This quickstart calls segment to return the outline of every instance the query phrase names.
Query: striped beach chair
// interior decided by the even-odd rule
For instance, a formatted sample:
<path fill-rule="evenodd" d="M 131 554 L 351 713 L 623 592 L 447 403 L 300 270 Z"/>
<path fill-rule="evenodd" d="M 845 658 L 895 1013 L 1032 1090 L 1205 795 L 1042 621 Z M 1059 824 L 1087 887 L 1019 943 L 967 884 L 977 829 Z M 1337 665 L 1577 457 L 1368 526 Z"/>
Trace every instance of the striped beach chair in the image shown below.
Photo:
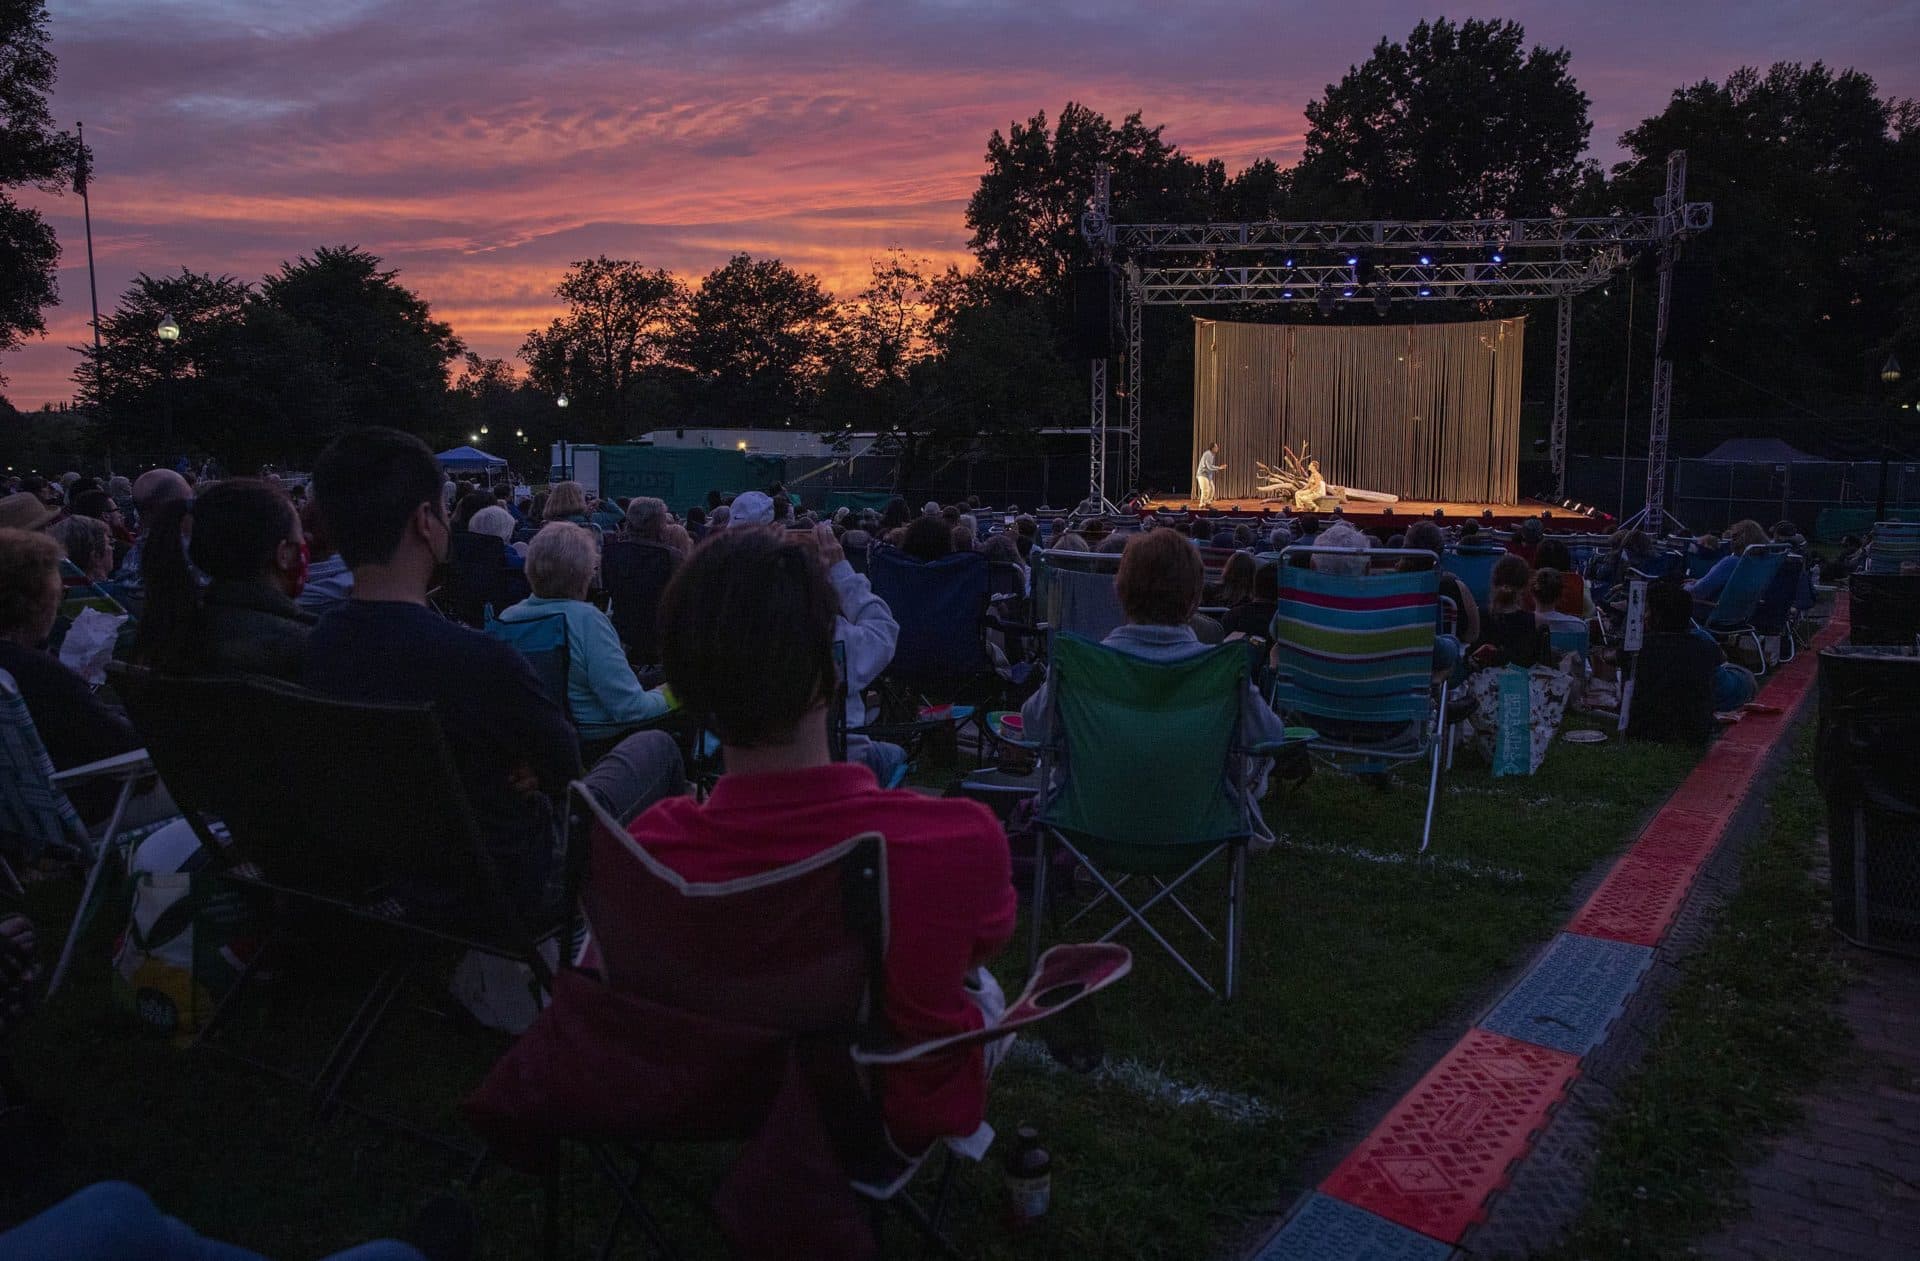
<path fill-rule="evenodd" d="M 1444 747 L 1446 681 L 1435 682 L 1435 649 L 1438 603 L 1436 570 L 1349 573 L 1323 572 L 1312 567 L 1316 559 L 1339 565 L 1339 557 L 1364 556 L 1370 565 L 1407 557 L 1432 558 L 1431 553 L 1380 549 L 1361 553 L 1314 547 L 1293 547 L 1282 553 L 1279 599 L 1273 624 L 1275 663 L 1272 704 L 1290 722 L 1313 727 L 1320 736 L 1308 747 L 1326 762 L 1350 773 L 1381 773 L 1402 762 L 1432 761 L 1420 851 L 1428 848 Z"/>

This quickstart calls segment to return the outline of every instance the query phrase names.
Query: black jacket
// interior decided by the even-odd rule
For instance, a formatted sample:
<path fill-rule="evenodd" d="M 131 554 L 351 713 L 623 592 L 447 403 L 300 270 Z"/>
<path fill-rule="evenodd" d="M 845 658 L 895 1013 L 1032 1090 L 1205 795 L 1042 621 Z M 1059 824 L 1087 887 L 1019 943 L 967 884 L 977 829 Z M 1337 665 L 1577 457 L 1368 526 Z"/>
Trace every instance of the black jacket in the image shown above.
<path fill-rule="evenodd" d="M 297 682 L 304 672 L 308 634 L 318 619 L 298 609 L 293 600 L 267 583 L 218 580 L 206 587 L 194 630 L 191 660 L 171 664 L 182 672 L 200 675 L 237 674 L 258 675 Z"/>

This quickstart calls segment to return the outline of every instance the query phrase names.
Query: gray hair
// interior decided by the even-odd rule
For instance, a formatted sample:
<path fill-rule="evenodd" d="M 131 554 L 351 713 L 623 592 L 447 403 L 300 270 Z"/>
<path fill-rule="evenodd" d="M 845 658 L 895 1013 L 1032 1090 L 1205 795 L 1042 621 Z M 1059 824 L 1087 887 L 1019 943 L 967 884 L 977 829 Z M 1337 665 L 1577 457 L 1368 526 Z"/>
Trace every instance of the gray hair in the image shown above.
<path fill-rule="evenodd" d="M 107 493 L 117 501 L 132 499 L 132 484 L 124 475 L 114 475 L 108 481 L 106 487 Z"/>
<path fill-rule="evenodd" d="M 475 512 L 467 524 L 470 532 L 498 537 L 502 542 L 510 542 L 517 526 L 515 519 L 507 509 L 494 504 Z"/>
<path fill-rule="evenodd" d="M 111 556 L 111 544 L 108 528 L 104 521 L 92 517 L 72 516 L 59 522 L 48 531 L 61 545 L 70 561 L 83 572 L 89 572 L 100 559 Z"/>
<path fill-rule="evenodd" d="M 555 522 L 542 527 L 530 543 L 525 562 L 525 573 L 533 593 L 539 597 L 557 599 L 577 599 L 590 583 L 598 564 L 598 551 L 592 533 L 583 527 L 563 522 Z"/>
<path fill-rule="evenodd" d="M 668 508 L 662 499 L 650 497 L 635 497 L 629 500 L 625 515 L 628 535 L 644 540 L 659 541 L 668 520 Z"/>
<path fill-rule="evenodd" d="M 1318 535 L 1314 543 L 1317 547 L 1358 549 L 1364 551 L 1371 548 L 1372 541 L 1368 536 L 1350 523 L 1343 520 L 1336 522 Z M 1312 557 L 1313 568 L 1319 572 L 1353 576 L 1363 576 L 1369 571 L 1369 559 L 1364 556 L 1341 556 L 1317 554 Z"/>

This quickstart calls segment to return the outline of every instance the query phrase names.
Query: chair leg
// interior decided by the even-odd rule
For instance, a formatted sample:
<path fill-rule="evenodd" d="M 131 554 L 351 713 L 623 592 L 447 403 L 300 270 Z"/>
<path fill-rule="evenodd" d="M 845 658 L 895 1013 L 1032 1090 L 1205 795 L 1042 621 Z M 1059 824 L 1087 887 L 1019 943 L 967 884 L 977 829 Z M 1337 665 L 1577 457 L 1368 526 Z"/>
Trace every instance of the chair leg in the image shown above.
<path fill-rule="evenodd" d="M 1234 846 L 1234 851 L 1230 861 L 1226 938 L 1226 962 L 1224 988 L 1224 1000 L 1231 1002 L 1237 994 L 1241 944 L 1245 910 L 1247 846 L 1244 842 Z"/>
<path fill-rule="evenodd" d="M 1051 858 L 1048 832 L 1044 825 L 1035 826 L 1035 866 L 1033 880 L 1032 907 L 1030 915 L 1029 952 L 1027 975 L 1031 976 L 1037 966 L 1040 949 L 1043 917 L 1047 906 L 1047 877 Z"/>
<path fill-rule="evenodd" d="M 1078 858 L 1091 874 L 1125 910 L 1125 917 L 1098 940 L 1109 941 L 1131 923 L 1135 923 L 1161 946 L 1197 984 L 1211 996 L 1218 996 L 1218 991 L 1159 931 L 1146 917 L 1145 912 L 1217 853 L 1217 848 L 1201 859 L 1170 886 L 1166 886 L 1138 908 L 1125 900 L 1103 874 L 1069 843 L 1062 841 L 1063 845 Z"/>
<path fill-rule="evenodd" d="M 6 882 L 16 897 L 24 896 L 24 888 L 11 865 L 4 856 L 0 854 L 0 877 L 4 877 Z"/>
<path fill-rule="evenodd" d="M 1419 852 L 1424 854 L 1430 843 L 1432 820 L 1437 798 L 1438 782 L 1442 766 L 1443 756 L 1442 744 L 1451 741 L 1436 741 L 1432 752 L 1429 791 L 1423 824 L 1423 831 Z M 1448 685 L 1443 683 L 1440 691 L 1438 720 L 1445 731 L 1445 717 L 1448 698 Z M 1450 761 L 1450 749 L 1446 760 Z"/>
<path fill-rule="evenodd" d="M 412 960 L 390 964 L 379 976 L 318 1072 L 312 1089 L 316 1099 L 314 1111 L 316 1118 L 325 1118 L 337 1104 L 339 1096 L 371 1037 L 384 1021 L 387 1010 L 414 971 Z"/>
<path fill-rule="evenodd" d="M 46 997 L 51 998 L 59 989 L 69 968 L 78 939 L 89 916 L 92 898 L 104 869 L 114 852 L 114 847 L 125 814 L 136 787 L 136 780 L 129 779 L 123 783 L 108 825 L 97 845 L 95 859 L 84 886 L 76 914 L 46 991 Z"/>
<path fill-rule="evenodd" d="M 619 1198 L 619 1214 L 633 1217 L 658 1255 L 668 1257 L 676 1254 L 654 1216 L 636 1194 L 643 1167 L 637 1168 L 631 1180 L 624 1177 L 609 1151 L 603 1144 L 588 1144 L 588 1151 L 595 1165 Z M 603 1256 L 613 1241 L 611 1234 L 603 1247 Z M 612 1228 L 617 1229 L 621 1218 L 617 1215 Z"/>

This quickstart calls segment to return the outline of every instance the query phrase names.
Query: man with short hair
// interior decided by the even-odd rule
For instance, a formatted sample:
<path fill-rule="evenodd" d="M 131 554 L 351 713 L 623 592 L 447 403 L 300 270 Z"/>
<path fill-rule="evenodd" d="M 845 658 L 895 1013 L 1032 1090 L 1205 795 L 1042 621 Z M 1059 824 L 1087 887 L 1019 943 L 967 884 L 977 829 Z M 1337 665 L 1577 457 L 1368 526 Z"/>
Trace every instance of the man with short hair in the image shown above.
<path fill-rule="evenodd" d="M 395 430 L 376 428 L 347 433 L 328 446 L 314 466 L 313 485 L 317 505 L 355 580 L 351 598 L 324 616 L 309 637 L 304 683 L 317 692 L 354 701 L 432 704 L 503 884 L 520 905 L 533 908 L 545 900 L 556 868 L 557 815 L 552 802 L 580 772 L 577 736 L 566 714 L 513 646 L 439 616 L 426 603 L 434 572 L 446 558 L 451 530 L 432 453 L 417 438 Z M 665 795 L 685 791 L 678 749 L 664 732 L 642 732 L 621 743 L 588 774 L 585 781 L 611 812 L 625 819 Z"/>
<path fill-rule="evenodd" d="M 831 761 L 826 716 L 836 687 L 833 646 L 840 605 L 824 563 L 831 528 L 823 527 L 811 539 L 771 529 L 733 528 L 702 543 L 668 588 L 662 608 L 663 658 L 669 682 L 688 709 L 707 715 L 723 746 L 726 771 L 704 804 L 688 796 L 661 802 L 634 821 L 630 834 L 654 857 L 691 881 L 741 880 L 800 861 L 866 831 L 883 835 L 887 851 L 889 928 L 885 962 L 884 1015 L 900 1041 L 911 1042 L 979 1029 L 996 991 L 978 969 L 1012 936 L 1016 909 L 1006 837 L 991 812 L 974 802 L 881 789 L 866 766 Z M 890 1134 L 903 1152 L 919 1153 L 941 1137 L 971 1135 L 983 1119 L 986 1080 L 983 1053 L 976 1049 L 886 1071 L 881 1080 L 882 1109 Z"/>

